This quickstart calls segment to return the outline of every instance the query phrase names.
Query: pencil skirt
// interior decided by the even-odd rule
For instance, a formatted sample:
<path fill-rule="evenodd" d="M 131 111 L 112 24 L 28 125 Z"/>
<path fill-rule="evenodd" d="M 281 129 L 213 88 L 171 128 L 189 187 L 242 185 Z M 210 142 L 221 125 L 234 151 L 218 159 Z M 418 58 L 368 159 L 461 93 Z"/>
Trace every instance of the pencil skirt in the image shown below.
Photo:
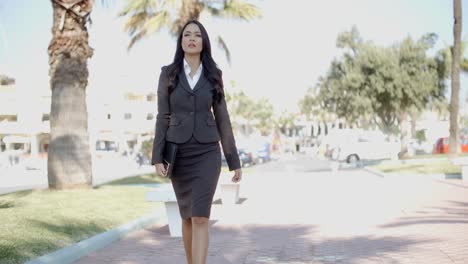
<path fill-rule="evenodd" d="M 190 140 L 184 143 L 178 144 L 178 150 L 175 161 L 171 180 L 176 196 L 180 213 L 182 219 L 186 219 L 192 217 L 203 217 L 210 218 L 211 207 L 219 178 L 221 170 L 221 150 L 218 142 L 208 143 L 199 143 L 193 136 Z"/>

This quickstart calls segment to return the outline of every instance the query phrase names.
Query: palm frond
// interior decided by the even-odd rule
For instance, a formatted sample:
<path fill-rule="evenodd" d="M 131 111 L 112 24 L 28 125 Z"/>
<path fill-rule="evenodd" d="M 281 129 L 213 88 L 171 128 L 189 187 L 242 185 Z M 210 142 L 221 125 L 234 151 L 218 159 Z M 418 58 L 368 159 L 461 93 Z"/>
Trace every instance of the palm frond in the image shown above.
<path fill-rule="evenodd" d="M 159 1 L 157 0 L 127 0 L 127 4 L 123 9 L 122 11 L 118 13 L 118 16 L 126 16 L 129 14 L 132 16 L 139 13 L 143 12 L 152 13 L 156 11 L 159 5 Z"/>
<path fill-rule="evenodd" d="M 133 36 L 132 36 L 129 44 L 127 48 L 127 50 L 130 50 L 136 42 L 140 40 L 141 39 L 146 36 L 146 32 L 143 30 L 139 32 Z"/>
<path fill-rule="evenodd" d="M 171 12 L 178 1 L 174 0 L 167 0 L 163 1 L 159 0 L 127 0 L 128 2 L 127 6 L 117 15 L 121 17 L 129 16 L 124 26 L 124 30 L 128 32 L 131 38 L 130 42 L 127 48 L 128 50 L 132 48 L 135 43 L 144 37 L 152 34 L 160 30 L 164 27 L 168 27 L 172 24 L 170 11 Z"/>
<path fill-rule="evenodd" d="M 140 30 L 144 25 L 148 19 L 148 13 L 146 12 L 138 12 L 140 13 L 136 13 L 129 18 L 125 23 L 124 27 L 124 31 L 127 31 L 130 35 L 134 35 L 136 31 Z"/>
<path fill-rule="evenodd" d="M 170 18 L 169 13 L 165 10 L 161 12 L 149 18 L 148 18 L 143 28 L 146 32 L 148 34 L 152 34 L 160 30 L 165 26 L 170 23 Z"/>
<path fill-rule="evenodd" d="M 166 27 L 173 36 L 177 36 L 182 26 L 190 19 L 198 19 L 201 11 L 208 11 L 213 15 L 222 18 L 236 18 L 247 21 L 261 17 L 258 7 L 252 4 L 239 0 L 226 0 L 220 1 L 198 0 L 127 0 L 127 4 L 118 15 L 120 17 L 129 17 L 124 26 L 124 30 L 128 32 L 131 38 L 128 49 L 132 48 L 134 44 L 146 36 L 153 34 Z M 228 63 L 231 64 L 231 54 L 225 42 L 221 36 L 217 36 L 216 40 L 225 53 Z"/>
<path fill-rule="evenodd" d="M 240 0 L 232 0 L 228 1 L 225 1 L 224 5 L 220 10 L 212 6 L 207 6 L 207 10 L 214 16 L 225 18 L 237 18 L 242 20 L 249 21 L 256 18 L 261 18 L 261 12 L 257 6 Z"/>
<path fill-rule="evenodd" d="M 230 51 L 223 38 L 219 35 L 218 35 L 216 39 L 220 47 L 225 53 L 226 58 L 229 64 L 231 64 L 231 56 Z"/>
<path fill-rule="evenodd" d="M 149 18 L 145 17 L 144 21 L 140 21 L 138 25 L 132 25 L 136 27 L 129 28 L 129 34 L 131 32 L 132 37 L 128 47 L 127 48 L 129 51 L 133 47 L 135 43 L 144 37 L 149 36 L 162 29 L 166 25 L 170 22 L 170 17 L 167 11 L 163 11 Z"/>

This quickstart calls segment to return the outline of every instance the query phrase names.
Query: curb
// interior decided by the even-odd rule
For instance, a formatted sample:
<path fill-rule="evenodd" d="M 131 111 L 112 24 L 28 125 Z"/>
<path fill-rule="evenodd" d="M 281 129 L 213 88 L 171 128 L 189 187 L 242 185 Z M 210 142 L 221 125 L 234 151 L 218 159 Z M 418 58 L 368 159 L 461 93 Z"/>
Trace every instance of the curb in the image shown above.
<path fill-rule="evenodd" d="M 24 264 L 51 264 L 55 263 L 60 264 L 65 264 L 72 263 L 83 257 L 101 249 L 118 240 L 129 233 L 143 228 L 148 225 L 156 223 L 162 223 L 164 218 L 161 215 L 159 210 L 155 209 L 152 213 L 122 225 L 79 242 L 43 256 L 37 258 L 27 262 Z"/>
<path fill-rule="evenodd" d="M 387 176 L 386 173 L 382 172 L 379 171 L 368 167 L 363 167 L 362 169 L 366 171 L 375 175 L 383 178 Z"/>

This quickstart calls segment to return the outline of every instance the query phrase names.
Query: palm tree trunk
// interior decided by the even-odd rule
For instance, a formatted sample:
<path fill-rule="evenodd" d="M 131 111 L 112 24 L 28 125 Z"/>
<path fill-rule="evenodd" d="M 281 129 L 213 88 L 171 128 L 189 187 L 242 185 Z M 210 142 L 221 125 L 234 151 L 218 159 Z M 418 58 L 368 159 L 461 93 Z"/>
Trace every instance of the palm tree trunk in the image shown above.
<path fill-rule="evenodd" d="M 52 91 L 50 121 L 50 143 L 48 151 L 48 179 L 50 188 L 58 189 L 84 187 L 90 187 L 92 183 L 91 157 L 89 145 L 87 108 L 86 103 L 86 91 L 88 76 L 87 60 L 92 56 L 93 51 L 88 42 L 88 34 L 86 26 L 86 15 L 90 13 L 93 5 L 93 0 L 52 0 L 53 12 L 52 39 L 48 47 L 50 70 L 50 83 Z"/>
<path fill-rule="evenodd" d="M 461 4 L 461 0 L 453 0 L 454 8 L 454 24 L 453 28 L 454 36 L 454 42 L 452 54 L 452 66 L 451 83 L 452 89 L 451 93 L 450 114 L 450 128 L 449 151 L 450 154 L 455 154 L 459 152 L 459 132 L 458 123 L 459 101 L 460 79 L 460 72 L 461 44 L 462 18 L 461 11 L 462 7 Z"/>

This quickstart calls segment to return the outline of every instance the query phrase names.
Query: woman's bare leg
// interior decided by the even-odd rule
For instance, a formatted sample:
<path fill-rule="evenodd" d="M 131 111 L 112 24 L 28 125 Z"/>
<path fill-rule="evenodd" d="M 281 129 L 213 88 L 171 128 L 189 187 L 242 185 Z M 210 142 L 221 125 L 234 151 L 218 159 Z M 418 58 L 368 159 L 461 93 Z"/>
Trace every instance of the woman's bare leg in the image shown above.
<path fill-rule="evenodd" d="M 206 264 L 207 255 L 208 251 L 209 236 L 208 235 L 209 219 L 204 217 L 192 217 L 192 257 L 193 264 Z"/>
<path fill-rule="evenodd" d="M 182 234 L 185 251 L 188 264 L 193 264 L 192 259 L 192 221 L 191 217 L 186 219 L 182 219 Z"/>

